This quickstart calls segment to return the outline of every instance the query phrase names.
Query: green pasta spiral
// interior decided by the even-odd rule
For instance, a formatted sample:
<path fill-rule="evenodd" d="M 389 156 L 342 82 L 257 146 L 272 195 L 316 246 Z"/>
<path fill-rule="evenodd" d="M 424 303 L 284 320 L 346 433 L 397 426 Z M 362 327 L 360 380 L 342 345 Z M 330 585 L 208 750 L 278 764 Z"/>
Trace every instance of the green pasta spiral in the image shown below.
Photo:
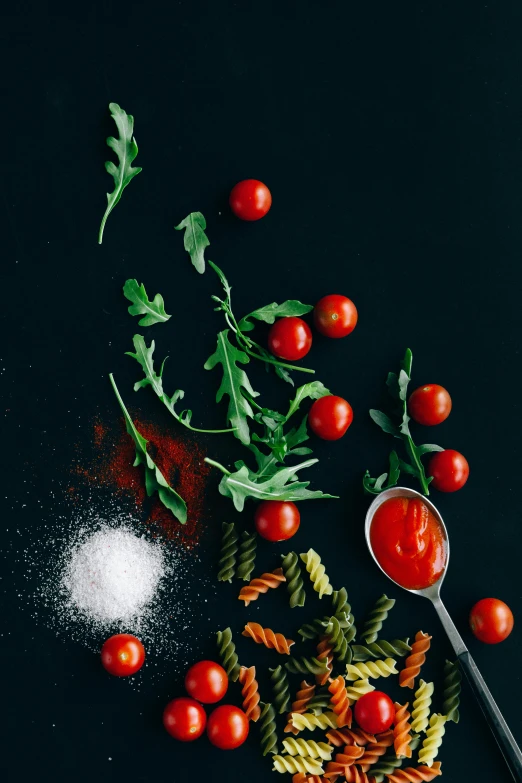
<path fill-rule="evenodd" d="M 320 635 L 324 635 L 326 627 L 330 621 L 330 616 L 325 616 L 322 618 L 318 618 L 309 623 L 303 624 L 298 631 L 303 640 L 306 639 L 313 639 Z M 339 622 L 341 628 L 348 629 L 351 627 L 351 622 L 348 615 L 344 614 L 335 614 L 336 617 Z"/>
<path fill-rule="evenodd" d="M 405 760 L 405 757 L 397 757 L 394 752 L 381 758 L 375 765 L 371 767 L 371 775 L 376 783 L 383 783 L 385 776 L 393 774 L 394 770 L 402 766 Z M 419 745 L 421 740 L 421 735 L 414 735 L 410 741 L 409 745 L 413 752 Z"/>
<path fill-rule="evenodd" d="M 223 631 L 217 631 L 217 641 L 220 658 L 223 666 L 227 673 L 227 674 L 232 681 L 237 681 L 239 675 L 240 667 L 238 661 L 238 657 L 235 651 L 235 645 L 232 639 L 232 634 L 230 626 Z"/>
<path fill-rule="evenodd" d="M 236 573 L 237 578 L 249 581 L 255 566 L 255 560 L 257 543 L 255 534 L 251 534 L 244 530 L 241 535 L 241 541 L 239 549 L 238 563 Z"/>
<path fill-rule="evenodd" d="M 260 702 L 261 712 L 259 723 L 261 735 L 260 741 L 263 757 L 269 753 L 278 754 L 276 720 L 276 714 L 273 706 L 269 703 L 264 704 Z"/>
<path fill-rule="evenodd" d="M 387 617 L 389 612 L 395 603 L 395 599 L 389 599 L 384 593 L 376 603 L 365 622 L 363 629 L 361 633 L 361 637 L 366 644 L 374 643 L 377 639 L 383 623 Z"/>
<path fill-rule="evenodd" d="M 346 615 L 349 626 L 352 625 L 355 620 L 351 611 L 351 606 L 348 601 L 348 595 L 346 590 L 344 587 L 339 590 L 332 593 L 331 600 L 334 614 L 339 618 L 340 615 Z"/>
<path fill-rule="evenodd" d="M 304 585 L 300 568 L 298 555 L 294 552 L 290 552 L 285 556 L 283 556 L 282 566 L 290 598 L 289 600 L 291 608 L 304 606 L 305 601 L 305 597 Z"/>
<path fill-rule="evenodd" d="M 270 678 L 272 683 L 274 697 L 273 700 L 273 704 L 276 711 L 281 714 L 289 711 L 291 702 L 287 675 L 285 670 L 280 664 L 274 669 L 269 669 L 272 673 Z"/>
<path fill-rule="evenodd" d="M 332 708 L 331 701 L 331 695 L 327 687 L 323 687 L 316 690 L 314 694 L 308 703 L 306 709 L 317 715 L 324 711 Z"/>
<path fill-rule="evenodd" d="M 443 704 L 442 709 L 442 713 L 446 716 L 448 721 L 452 721 L 458 723 L 460 718 L 459 711 L 461 684 L 462 676 L 457 662 L 453 663 L 447 660 L 444 667 Z"/>
<path fill-rule="evenodd" d="M 285 668 L 291 673 L 295 673 L 319 675 L 324 675 L 327 670 L 326 660 L 322 661 L 314 657 L 307 658 L 305 657 L 293 657 L 285 664 Z"/>
<path fill-rule="evenodd" d="M 333 652 L 340 662 L 345 662 L 349 657 L 351 663 L 352 655 L 351 648 L 349 648 L 344 631 L 335 615 L 330 618 L 329 622 L 324 631 L 325 634 L 333 645 Z"/>
<path fill-rule="evenodd" d="M 238 549 L 238 535 L 234 523 L 223 522 L 222 527 L 222 531 L 221 552 L 219 562 L 218 580 L 231 582 L 235 572 L 236 561 L 236 557 Z"/>
<path fill-rule="evenodd" d="M 364 646 L 355 644 L 352 646 L 353 654 L 353 660 L 356 662 L 363 662 L 372 659 L 376 659 L 390 657 L 402 657 L 408 654 L 411 650 L 409 643 L 409 639 L 396 639 L 390 642 L 383 640 L 379 640 Z"/>

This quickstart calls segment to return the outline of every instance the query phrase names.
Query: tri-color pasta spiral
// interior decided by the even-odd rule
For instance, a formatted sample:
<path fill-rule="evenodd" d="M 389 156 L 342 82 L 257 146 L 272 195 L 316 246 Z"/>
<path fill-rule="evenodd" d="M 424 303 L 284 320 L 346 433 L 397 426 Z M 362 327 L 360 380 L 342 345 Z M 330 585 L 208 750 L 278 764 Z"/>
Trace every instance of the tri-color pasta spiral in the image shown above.
<path fill-rule="evenodd" d="M 330 778 L 338 776 L 347 777 L 347 769 L 357 762 L 358 759 L 361 758 L 364 753 L 364 748 L 354 745 L 349 745 L 344 748 L 343 753 L 337 753 L 332 761 L 327 764 L 325 771 L 325 777 Z"/>
<path fill-rule="evenodd" d="M 335 615 L 330 618 L 328 623 L 324 630 L 324 635 L 332 642 L 332 651 L 339 661 L 343 662 L 351 659 L 351 648 L 349 648 L 345 633 L 338 618 Z"/>
<path fill-rule="evenodd" d="M 326 737 L 330 743 L 337 747 L 341 747 L 345 745 L 356 744 L 360 746 L 364 746 L 370 743 L 374 743 L 377 741 L 375 735 L 365 732 L 361 729 L 357 728 L 348 729 L 348 728 L 334 729 L 327 732 Z"/>
<path fill-rule="evenodd" d="M 358 761 L 358 764 L 363 772 L 368 772 L 371 767 L 385 754 L 387 750 L 394 743 L 394 732 L 391 729 L 378 735 L 374 742 L 367 744 L 364 749 L 364 753 Z"/>
<path fill-rule="evenodd" d="M 281 713 L 288 712 L 290 705 L 290 697 L 288 680 L 286 671 L 280 664 L 275 668 L 270 670 L 272 673 L 270 678 L 272 683 L 273 693 L 274 694 L 273 703 L 276 712 Z"/>
<path fill-rule="evenodd" d="M 413 702 L 413 707 L 411 715 L 411 730 L 416 733 L 425 732 L 429 723 L 430 708 L 434 689 L 433 683 L 428 683 L 420 679 L 418 688 L 415 693 L 415 698 Z"/>
<path fill-rule="evenodd" d="M 243 709 L 248 719 L 256 723 L 259 719 L 261 714 L 261 709 L 259 705 L 260 698 L 258 684 L 256 678 L 256 670 L 254 666 L 248 668 L 241 666 L 239 674 L 239 681 L 242 685 Z"/>
<path fill-rule="evenodd" d="M 325 595 L 329 595 L 333 593 L 333 588 L 326 573 L 325 567 L 321 562 L 321 558 L 315 550 L 309 548 L 308 552 L 300 554 L 301 559 L 305 564 L 315 591 L 319 593 L 319 599 Z"/>
<path fill-rule="evenodd" d="M 280 654 L 290 655 L 290 647 L 295 643 L 292 639 L 287 639 L 282 633 L 275 633 L 271 628 L 264 628 L 259 623 L 253 622 L 248 622 L 245 627 L 242 633 L 243 636 L 251 637 L 257 644 L 262 644 L 268 648 L 273 649 Z"/>
<path fill-rule="evenodd" d="M 238 657 L 235 651 L 235 645 L 232 639 L 232 632 L 229 626 L 223 631 L 217 631 L 217 640 L 218 650 L 221 662 L 229 678 L 233 681 L 237 681 L 240 669 L 238 661 Z"/>
<path fill-rule="evenodd" d="M 347 694 L 350 701 L 357 701 L 361 696 L 374 690 L 376 690 L 374 686 L 370 684 L 368 679 L 363 679 L 356 681 L 347 687 Z"/>
<path fill-rule="evenodd" d="M 275 589 L 282 583 L 286 581 L 281 568 L 277 568 L 272 572 L 263 573 L 260 577 L 254 578 L 248 585 L 241 588 L 238 598 L 245 602 L 245 606 L 249 605 L 251 601 L 256 601 L 261 593 L 266 593 L 270 588 Z"/>
<path fill-rule="evenodd" d="M 419 674 L 422 666 L 426 659 L 426 653 L 430 646 L 431 636 L 420 631 L 416 635 L 410 653 L 406 659 L 403 670 L 399 673 L 399 686 L 413 688 L 415 680 Z"/>
<path fill-rule="evenodd" d="M 239 547 L 237 568 L 236 571 L 236 577 L 245 581 L 249 581 L 253 570 L 255 566 L 255 561 L 257 544 L 256 535 L 243 531 L 241 535 L 241 541 Z"/>
<path fill-rule="evenodd" d="M 382 677 L 386 678 L 393 674 L 399 673 L 395 667 L 396 661 L 390 657 L 384 660 L 369 661 L 366 663 L 362 662 L 355 664 L 347 664 L 346 670 L 347 670 L 346 678 L 351 681 L 359 679 L 374 678 Z"/>
<path fill-rule="evenodd" d="M 379 633 L 382 628 L 383 623 L 387 617 L 389 612 L 395 604 L 395 599 L 389 599 L 384 593 L 377 601 L 365 622 L 361 633 L 361 637 L 366 644 L 374 643 L 377 639 Z"/>
<path fill-rule="evenodd" d="M 316 682 L 320 685 L 325 685 L 328 681 L 333 669 L 333 643 L 328 636 L 322 636 L 317 646 L 317 659 L 323 663 L 325 667 L 324 671 L 316 675 Z"/>
<path fill-rule="evenodd" d="M 332 754 L 332 747 L 324 742 L 316 742 L 312 740 L 291 738 L 283 740 L 283 746 L 286 753 L 293 756 L 306 756 L 313 759 L 320 759 L 324 761 L 330 761 Z"/>
<path fill-rule="evenodd" d="M 234 523 L 223 522 L 222 527 L 222 534 L 220 558 L 218 564 L 219 568 L 217 578 L 220 581 L 227 581 L 231 582 L 235 573 L 237 550 L 238 552 L 238 535 Z"/>
<path fill-rule="evenodd" d="M 331 695 L 330 698 L 333 712 L 337 715 L 337 722 L 338 728 L 351 727 L 352 721 L 352 713 L 350 705 L 350 701 L 347 694 L 345 679 L 340 674 L 338 677 L 330 681 L 328 688 Z"/>
<path fill-rule="evenodd" d="M 326 661 L 313 657 L 309 658 L 305 657 L 292 657 L 285 665 L 286 670 L 291 673 L 312 674 L 316 676 L 323 675 L 327 672 Z"/>
<path fill-rule="evenodd" d="M 396 639 L 390 642 L 384 640 L 380 640 L 366 645 L 352 645 L 353 657 L 354 662 L 366 661 L 372 659 L 377 659 L 383 657 L 390 657 L 395 658 L 404 656 L 412 650 L 408 639 Z"/>
<path fill-rule="evenodd" d="M 294 552 L 290 552 L 285 556 L 283 556 L 282 566 L 284 575 L 286 579 L 287 587 L 290 596 L 289 601 L 291 608 L 304 606 L 306 597 L 304 589 L 304 585 L 300 568 L 298 555 Z"/>
<path fill-rule="evenodd" d="M 319 728 L 324 730 L 328 728 L 337 728 L 337 716 L 332 712 L 327 712 L 317 715 L 306 713 L 292 713 L 292 722 L 295 728 L 297 728 L 300 732 L 306 729 L 313 730 Z"/>
<path fill-rule="evenodd" d="M 375 779 L 375 783 L 382 783 L 386 775 L 393 774 L 395 769 L 402 766 L 404 762 L 404 758 L 398 758 L 394 752 L 383 756 L 371 769 L 371 776 Z M 410 744 L 412 751 L 416 749 L 420 743 L 421 738 L 419 734 L 412 737 Z"/>
<path fill-rule="evenodd" d="M 445 733 L 445 727 L 446 717 L 440 714 L 433 713 L 430 718 L 429 727 L 426 731 L 426 735 L 418 755 L 419 764 L 431 767 L 441 745 L 443 737 Z"/>
<path fill-rule="evenodd" d="M 410 716 L 408 709 L 409 703 L 401 705 L 395 701 L 395 715 L 393 732 L 395 753 L 397 757 L 411 758 L 412 752 L 410 745 L 410 733 L 411 727 L 409 722 Z"/>
<path fill-rule="evenodd" d="M 312 697 L 314 696 L 316 687 L 315 685 L 309 685 L 305 679 L 300 683 L 300 688 L 297 692 L 296 697 L 291 706 L 291 713 L 301 713 L 301 714 L 305 712 Z M 298 730 L 293 726 L 291 714 L 287 715 L 287 724 L 284 730 L 286 733 L 290 732 L 294 734 L 298 734 Z"/>
<path fill-rule="evenodd" d="M 398 770 L 395 772 L 386 776 L 389 783 L 429 783 L 442 774 L 440 761 L 430 766 L 421 765 L 415 768 L 410 767 Z"/>
<path fill-rule="evenodd" d="M 260 703 L 261 713 L 259 723 L 261 736 L 260 740 L 263 757 L 269 753 L 278 754 L 276 716 L 275 711 L 270 703 Z"/>
<path fill-rule="evenodd" d="M 314 775 L 321 775 L 323 772 L 323 766 L 318 760 L 306 757 L 296 756 L 298 757 L 274 755 L 273 759 L 274 763 L 273 770 L 282 773 L 288 772 L 294 774 L 299 772 L 304 773 L 308 773 Z"/>
<path fill-rule="evenodd" d="M 448 721 L 459 722 L 459 712 L 461 685 L 462 676 L 457 662 L 453 663 L 447 660 L 444 667 L 443 701 L 442 712 L 446 717 Z"/>

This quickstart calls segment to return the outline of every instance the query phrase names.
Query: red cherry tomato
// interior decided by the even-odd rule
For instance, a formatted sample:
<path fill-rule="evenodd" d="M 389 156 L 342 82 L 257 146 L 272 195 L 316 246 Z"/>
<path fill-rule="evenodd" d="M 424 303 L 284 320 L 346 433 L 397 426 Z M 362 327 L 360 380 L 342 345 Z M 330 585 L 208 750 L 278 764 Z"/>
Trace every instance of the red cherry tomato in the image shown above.
<path fill-rule="evenodd" d="M 450 395 L 444 387 L 436 384 L 427 384 L 416 389 L 411 395 L 408 402 L 408 407 L 411 417 L 418 423 L 427 426 L 433 426 L 439 424 L 449 417 L 452 407 L 452 403 Z"/>
<path fill-rule="evenodd" d="M 286 540 L 292 537 L 298 530 L 300 523 L 300 514 L 297 507 L 293 502 L 275 501 L 263 501 L 257 507 L 255 513 L 255 526 L 259 535 L 269 541 L 276 542 Z"/>
<path fill-rule="evenodd" d="M 227 691 L 228 687 L 228 677 L 226 672 L 221 665 L 211 661 L 203 660 L 193 665 L 188 671 L 185 678 L 185 687 L 190 696 L 205 704 L 209 704 L 217 702 L 223 698 Z"/>
<path fill-rule="evenodd" d="M 387 731 L 393 723 L 395 716 L 395 708 L 393 703 L 389 696 L 382 692 L 376 690 L 361 696 L 356 703 L 354 712 L 355 718 L 360 728 L 364 731 L 372 734 Z"/>
<path fill-rule="evenodd" d="M 234 214 L 239 218 L 246 221 L 255 221 L 260 219 L 266 215 L 270 209 L 272 202 L 272 197 L 269 188 L 259 180 L 251 179 L 246 179 L 236 184 L 230 193 L 229 202 L 231 208 Z"/>
<path fill-rule="evenodd" d="M 171 736 L 178 740 L 185 742 L 190 742 L 200 737 L 204 731 L 207 723 L 207 717 L 204 709 L 198 702 L 193 699 L 185 697 L 181 697 L 175 699 L 168 703 L 163 712 L 163 723 L 166 730 Z"/>
<path fill-rule="evenodd" d="M 211 743 L 217 747 L 225 750 L 238 748 L 246 739 L 249 732 L 249 722 L 247 717 L 241 709 L 231 705 L 222 705 L 214 710 L 208 719 L 207 734 Z"/>
<path fill-rule="evenodd" d="M 434 477 L 431 484 L 434 488 L 442 492 L 453 492 L 458 490 L 464 486 L 469 476 L 469 466 L 465 457 L 460 453 L 454 450 L 449 449 L 441 452 L 436 452 L 431 458 L 428 464 L 428 474 Z"/>
<path fill-rule="evenodd" d="M 476 638 L 485 643 L 490 644 L 494 644 L 504 641 L 510 634 L 514 625 L 514 620 L 512 612 L 506 603 L 498 599 L 492 598 L 485 598 L 477 602 L 473 607 L 471 611 L 469 620 L 471 629 Z"/>
<path fill-rule="evenodd" d="M 308 420 L 311 430 L 319 437 L 325 440 L 336 440 L 342 437 L 346 432 L 353 420 L 353 411 L 350 405 L 347 401 L 340 397 L 332 395 L 328 395 L 314 401 L 308 416 Z"/>
<path fill-rule="evenodd" d="M 350 299 L 342 295 L 332 294 L 324 297 L 318 301 L 314 308 L 314 323 L 317 330 L 325 336 L 332 338 L 340 338 L 344 337 L 352 332 L 357 324 L 358 316 L 356 307 Z"/>
<path fill-rule="evenodd" d="M 304 357 L 310 350 L 312 343 L 312 334 L 310 329 L 306 322 L 297 317 L 292 316 L 279 319 L 274 323 L 269 332 L 268 339 L 269 350 L 276 356 L 287 361 L 295 361 Z"/>
<path fill-rule="evenodd" d="M 134 636 L 129 634 L 117 634 L 112 636 L 104 642 L 101 651 L 101 660 L 104 667 L 110 674 L 121 677 L 135 674 L 143 665 L 145 658 L 145 651 L 142 642 Z"/>

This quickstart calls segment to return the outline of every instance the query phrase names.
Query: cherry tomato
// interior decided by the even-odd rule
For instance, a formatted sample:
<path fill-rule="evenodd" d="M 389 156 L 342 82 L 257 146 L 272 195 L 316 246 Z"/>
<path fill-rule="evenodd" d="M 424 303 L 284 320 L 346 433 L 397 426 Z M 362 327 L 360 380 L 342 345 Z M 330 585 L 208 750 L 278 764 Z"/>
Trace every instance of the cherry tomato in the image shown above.
<path fill-rule="evenodd" d="M 171 736 L 178 740 L 185 742 L 190 742 L 200 737 L 204 731 L 207 723 L 207 717 L 204 709 L 198 702 L 193 699 L 185 697 L 179 697 L 168 703 L 163 712 L 163 723 L 166 730 Z"/>
<path fill-rule="evenodd" d="M 452 407 L 452 403 L 450 395 L 444 387 L 436 384 L 427 384 L 416 389 L 411 395 L 408 402 L 408 407 L 411 417 L 418 423 L 427 426 L 433 426 L 439 424 L 449 417 Z"/>
<path fill-rule="evenodd" d="M 129 634 L 116 634 L 107 639 L 104 643 L 101 650 L 101 660 L 104 667 L 110 674 L 121 677 L 135 674 L 143 665 L 145 658 L 145 651 L 142 642 L 134 636 Z"/>
<path fill-rule="evenodd" d="M 485 598 L 478 601 L 471 610 L 469 620 L 471 629 L 476 638 L 485 643 L 490 644 L 494 644 L 504 641 L 510 634 L 514 625 L 514 620 L 512 612 L 506 603 L 498 599 L 492 598 Z"/>
<path fill-rule="evenodd" d="M 276 542 L 286 540 L 292 537 L 298 530 L 300 523 L 300 514 L 297 507 L 293 502 L 273 501 L 268 500 L 260 503 L 257 507 L 255 513 L 255 526 L 259 535 L 269 541 Z"/>
<path fill-rule="evenodd" d="M 272 197 L 269 188 L 259 180 L 251 179 L 246 179 L 236 184 L 233 188 L 230 194 L 229 201 L 230 206 L 234 214 L 239 218 L 246 221 L 255 221 L 260 219 L 266 215 L 270 209 L 272 202 Z"/>
<path fill-rule="evenodd" d="M 190 696 L 205 704 L 209 704 L 214 703 L 222 699 L 226 693 L 228 688 L 228 679 L 227 674 L 221 665 L 211 661 L 203 660 L 193 665 L 188 671 L 185 678 L 185 687 Z"/>
<path fill-rule="evenodd" d="M 469 476 L 469 466 L 465 457 L 460 453 L 454 450 L 449 449 L 441 452 L 436 452 L 431 458 L 428 464 L 428 474 L 434 477 L 431 484 L 434 488 L 442 492 L 453 492 L 458 490 L 464 486 Z"/>
<path fill-rule="evenodd" d="M 356 703 L 354 712 L 356 720 L 360 728 L 364 731 L 372 734 L 387 731 L 393 723 L 395 716 L 395 708 L 393 703 L 389 696 L 382 692 L 376 690 L 361 696 Z"/>
<path fill-rule="evenodd" d="M 308 420 L 311 430 L 319 437 L 325 440 L 336 440 L 342 437 L 346 432 L 353 420 L 353 411 L 350 405 L 347 401 L 340 397 L 332 395 L 328 395 L 314 401 L 308 416 Z"/>
<path fill-rule="evenodd" d="M 284 360 L 293 361 L 303 358 L 310 350 L 312 343 L 312 334 L 310 329 L 306 322 L 297 317 L 289 316 L 277 320 L 270 329 L 268 337 L 268 343 L 270 351 L 276 356 Z"/>
<path fill-rule="evenodd" d="M 214 710 L 208 719 L 207 734 L 211 743 L 217 747 L 225 750 L 238 748 L 246 739 L 249 732 L 249 722 L 247 717 L 241 709 L 231 705 L 222 705 Z"/>
<path fill-rule="evenodd" d="M 353 302 L 348 298 L 344 296 L 336 294 L 332 294 L 324 297 L 318 301 L 314 308 L 314 323 L 317 330 L 325 336 L 332 338 L 340 338 L 344 337 L 352 332 L 357 324 L 358 316 L 357 310 Z"/>

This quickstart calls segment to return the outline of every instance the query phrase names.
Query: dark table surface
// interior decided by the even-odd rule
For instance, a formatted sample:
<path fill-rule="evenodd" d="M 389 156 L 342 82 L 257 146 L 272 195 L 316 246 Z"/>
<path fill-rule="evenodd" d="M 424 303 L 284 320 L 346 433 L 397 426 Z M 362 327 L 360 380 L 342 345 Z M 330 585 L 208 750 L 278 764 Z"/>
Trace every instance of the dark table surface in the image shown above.
<path fill-rule="evenodd" d="M 490 595 L 504 598 L 519 618 L 522 606 L 519 582 L 520 544 L 520 279 L 522 188 L 521 8 L 515 4 L 414 4 L 318 2 L 109 2 L 85 4 L 20 3 L 4 14 L 0 28 L 4 80 L 2 190 L 3 341 L 0 361 L 3 399 L 2 590 L 3 729 L 2 780 L 107 781 L 121 777 L 153 783 L 187 778 L 255 782 L 271 778 L 270 763 L 259 755 L 257 732 L 235 754 L 218 751 L 204 741 L 188 747 L 174 742 L 161 727 L 161 709 L 168 699 L 181 693 L 185 664 L 214 653 L 214 631 L 230 624 L 238 635 L 246 613 L 236 600 L 236 586 L 218 585 L 213 578 L 222 520 L 251 524 L 252 504 L 241 517 L 217 491 L 217 474 L 209 478 L 202 543 L 189 565 L 182 598 L 186 623 L 172 621 L 178 648 L 168 653 L 150 650 L 149 661 L 133 685 L 106 676 L 90 648 L 70 638 L 50 611 L 38 604 L 42 567 L 28 567 L 59 521 L 88 514 L 80 502 L 72 511 L 66 497 L 70 471 L 80 448 L 91 448 L 94 417 L 113 422 L 119 415 L 106 375 L 113 370 L 128 401 L 137 370 L 123 354 L 136 330 L 120 291 L 125 278 L 138 277 L 152 294 L 161 290 L 173 319 L 148 331 L 170 358 L 169 385 L 183 387 L 199 421 L 218 426 L 224 412 L 213 403 L 218 377 L 202 370 L 222 323 L 208 297 L 219 290 L 210 273 L 200 278 L 192 268 L 172 227 L 191 209 L 207 216 L 212 258 L 227 270 L 240 314 L 271 301 L 296 298 L 313 303 L 322 294 L 339 291 L 355 300 L 361 317 L 354 335 L 341 342 L 316 338 L 309 359 L 320 380 L 353 403 L 356 421 L 342 442 L 313 442 L 320 464 L 309 472 L 315 486 L 340 495 L 340 500 L 302 504 L 302 526 L 291 548 L 320 550 L 335 585 L 346 584 L 359 619 L 383 590 L 398 600 L 386 635 L 412 635 L 420 628 L 434 634 L 427 675 L 437 678 L 450 648 L 431 605 L 394 587 L 378 572 L 365 550 L 362 527 L 367 500 L 360 489 L 363 470 L 382 472 L 391 443 L 370 421 L 366 410 L 384 400 L 383 381 L 408 346 L 414 351 L 414 385 L 436 381 L 450 389 L 455 409 L 437 432 L 416 430 L 417 437 L 464 451 L 472 467 L 468 485 L 456 495 L 432 494 L 447 522 L 453 550 L 443 598 L 517 738 L 522 738 L 519 624 L 502 646 L 481 646 L 468 631 L 467 614 L 475 600 Z M 446 781 L 511 779 L 466 685 L 459 724 L 448 728 L 440 756 Z M 95 240 L 110 180 L 104 170 L 105 138 L 113 129 L 106 105 L 115 100 L 135 116 L 142 174 L 132 182 L 108 221 L 102 247 Z M 226 197 L 233 183 L 256 176 L 270 186 L 275 203 L 267 218 L 253 225 L 230 216 Z M 283 590 L 261 606 L 255 618 L 290 632 L 319 609 L 289 611 Z M 200 437 L 202 449 L 228 462 L 243 456 L 241 444 L 227 436 Z M 282 406 L 291 388 L 253 368 L 251 374 L 271 405 Z M 275 655 L 239 640 L 240 657 L 258 665 L 262 687 Z M 143 392 L 129 404 L 157 423 L 172 427 L 151 394 Z M 258 561 L 269 568 L 289 546 L 263 544 Z"/>

